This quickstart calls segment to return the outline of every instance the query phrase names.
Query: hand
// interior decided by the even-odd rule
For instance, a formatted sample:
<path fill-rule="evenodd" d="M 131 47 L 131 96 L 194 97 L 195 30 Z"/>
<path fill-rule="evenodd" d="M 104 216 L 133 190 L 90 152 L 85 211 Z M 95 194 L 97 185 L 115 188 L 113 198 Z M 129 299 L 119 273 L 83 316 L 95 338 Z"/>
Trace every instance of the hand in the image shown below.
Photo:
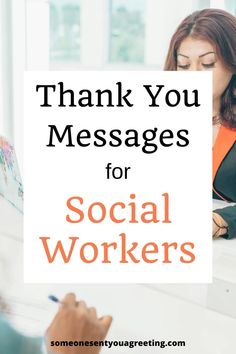
<path fill-rule="evenodd" d="M 227 233 L 228 224 L 225 221 L 219 214 L 215 213 L 213 213 L 212 222 L 212 236 L 217 237 L 223 236 L 223 235 Z"/>
<path fill-rule="evenodd" d="M 88 308 L 84 301 L 77 302 L 74 294 L 67 294 L 62 302 L 63 303 L 48 329 L 46 333 L 46 342 L 48 354 L 95 354 L 100 353 L 101 347 L 95 346 L 52 346 L 52 341 L 56 342 L 67 341 L 65 342 L 96 341 L 100 341 L 104 340 L 110 327 L 112 319 L 109 315 L 98 319 L 95 308 Z"/>

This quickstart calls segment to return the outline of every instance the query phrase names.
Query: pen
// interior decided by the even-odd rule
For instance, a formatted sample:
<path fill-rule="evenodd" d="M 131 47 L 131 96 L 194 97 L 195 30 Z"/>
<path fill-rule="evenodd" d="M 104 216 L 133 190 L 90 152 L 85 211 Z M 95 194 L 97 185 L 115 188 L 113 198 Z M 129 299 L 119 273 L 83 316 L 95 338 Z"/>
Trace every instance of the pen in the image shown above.
<path fill-rule="evenodd" d="M 56 303 L 63 304 L 63 302 L 59 300 L 56 296 L 52 295 L 50 295 L 49 294 L 48 299 Z"/>

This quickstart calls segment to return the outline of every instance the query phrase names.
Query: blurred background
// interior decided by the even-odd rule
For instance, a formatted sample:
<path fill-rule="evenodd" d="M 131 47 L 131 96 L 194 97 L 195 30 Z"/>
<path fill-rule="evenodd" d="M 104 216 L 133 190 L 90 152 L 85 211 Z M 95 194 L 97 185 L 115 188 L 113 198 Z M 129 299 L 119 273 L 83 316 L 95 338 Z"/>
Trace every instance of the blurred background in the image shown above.
<path fill-rule="evenodd" d="M 236 15 L 236 0 L 49 0 L 0 0 L 0 133 L 14 144 L 21 171 L 23 166 L 23 100 L 24 70 L 162 70 L 170 38 L 181 20 L 193 11 L 205 8 L 221 8 Z M 88 285 L 75 286 L 65 285 L 50 285 L 23 286 L 22 257 L 23 253 L 22 218 L 4 199 L 0 198 L 0 290 L 6 297 L 12 309 L 14 323 L 27 333 L 42 333 L 56 308 L 47 301 L 47 294 L 54 293 L 60 297 L 67 291 L 75 291 L 91 305 L 98 307 L 102 313 L 112 313 L 116 319 L 111 336 L 115 338 L 155 338 L 158 332 L 159 338 L 170 339 L 185 339 L 189 343 L 188 352 L 192 354 L 204 353 L 229 354 L 235 353 L 235 320 L 236 316 L 235 303 L 235 253 L 228 255 L 228 248 L 220 246 L 223 250 L 214 271 L 222 281 L 215 279 L 212 285 L 168 285 L 168 293 L 165 287 L 134 285 L 108 285 L 104 286 Z M 232 281 L 232 290 L 227 285 Z M 176 352 L 175 348 L 167 353 Z M 146 298 L 145 306 L 139 306 L 144 303 Z M 6 230 L 3 226 L 5 220 Z"/>
<path fill-rule="evenodd" d="M 14 143 L 20 164 L 22 169 L 22 157 L 23 91 L 23 70 L 83 70 L 87 69 L 110 70 L 144 70 L 151 69 L 158 70 L 162 69 L 170 38 L 180 21 L 191 12 L 208 7 L 222 8 L 236 15 L 236 0 L 183 0 L 179 1 L 171 0 L 0 0 L 0 132 Z"/>

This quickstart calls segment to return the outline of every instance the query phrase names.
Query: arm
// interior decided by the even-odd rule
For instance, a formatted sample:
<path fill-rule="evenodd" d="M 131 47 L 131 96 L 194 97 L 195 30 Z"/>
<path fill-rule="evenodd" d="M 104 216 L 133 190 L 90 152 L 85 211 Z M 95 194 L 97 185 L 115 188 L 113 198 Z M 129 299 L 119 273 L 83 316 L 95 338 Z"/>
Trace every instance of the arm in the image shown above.
<path fill-rule="evenodd" d="M 236 237 L 236 204 L 235 206 L 231 206 L 220 209 L 214 210 L 214 213 L 218 216 L 220 217 L 220 221 L 222 226 L 224 226 L 224 225 L 228 227 L 228 232 L 226 233 L 223 232 L 223 234 L 219 235 L 227 239 L 231 239 L 235 237 Z"/>

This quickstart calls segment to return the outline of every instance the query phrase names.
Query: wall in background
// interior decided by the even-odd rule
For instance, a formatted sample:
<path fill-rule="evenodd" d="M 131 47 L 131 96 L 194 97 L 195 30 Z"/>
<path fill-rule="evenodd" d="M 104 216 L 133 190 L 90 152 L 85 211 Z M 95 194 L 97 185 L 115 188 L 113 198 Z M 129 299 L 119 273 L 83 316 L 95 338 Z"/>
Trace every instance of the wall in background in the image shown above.
<path fill-rule="evenodd" d="M 236 15 L 236 0 L 181 0 L 180 2 L 168 0 L 0 0 L 0 120 L 0 133 L 14 142 L 21 169 L 23 165 L 22 157 L 23 153 L 23 134 L 22 130 L 23 120 L 23 70 L 84 70 L 88 69 L 141 70 L 151 69 L 158 70 L 162 69 L 170 38 L 179 23 L 185 16 L 193 11 L 209 7 L 224 9 Z"/>

